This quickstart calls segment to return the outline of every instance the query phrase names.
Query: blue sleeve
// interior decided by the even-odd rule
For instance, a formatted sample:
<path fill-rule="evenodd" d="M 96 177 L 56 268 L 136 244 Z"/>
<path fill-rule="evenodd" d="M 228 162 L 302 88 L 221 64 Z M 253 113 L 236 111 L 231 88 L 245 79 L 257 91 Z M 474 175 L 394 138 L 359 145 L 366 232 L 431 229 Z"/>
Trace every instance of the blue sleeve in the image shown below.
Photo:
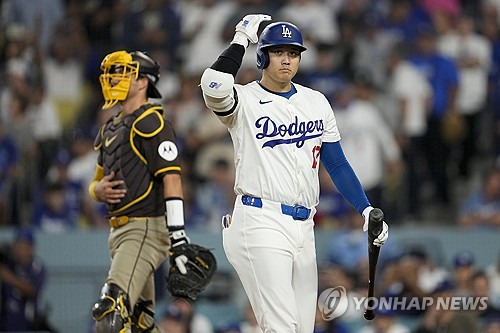
<path fill-rule="evenodd" d="M 330 143 L 323 143 L 320 154 L 320 158 L 323 165 L 326 169 L 338 190 L 347 201 L 361 214 L 366 207 L 370 206 L 369 201 L 356 174 L 347 160 L 340 144 L 340 142 L 334 142 Z"/>

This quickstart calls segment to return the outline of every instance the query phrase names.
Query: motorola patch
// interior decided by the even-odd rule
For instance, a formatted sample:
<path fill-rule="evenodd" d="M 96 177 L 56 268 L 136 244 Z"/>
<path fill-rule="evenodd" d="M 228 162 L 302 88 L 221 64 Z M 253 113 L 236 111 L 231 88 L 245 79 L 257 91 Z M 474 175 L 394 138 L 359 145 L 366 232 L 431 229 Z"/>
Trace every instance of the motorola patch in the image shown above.
<path fill-rule="evenodd" d="M 169 141 L 164 141 L 159 145 L 158 149 L 158 153 L 164 160 L 168 161 L 172 161 L 176 159 L 178 155 L 178 150 L 176 146 L 173 142 Z"/>

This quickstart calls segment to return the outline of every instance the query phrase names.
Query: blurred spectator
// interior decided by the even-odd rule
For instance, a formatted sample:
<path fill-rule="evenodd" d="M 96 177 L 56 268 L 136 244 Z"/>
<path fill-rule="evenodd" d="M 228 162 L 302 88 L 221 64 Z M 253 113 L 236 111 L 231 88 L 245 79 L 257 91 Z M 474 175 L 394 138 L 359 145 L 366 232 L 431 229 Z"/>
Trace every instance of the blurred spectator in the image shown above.
<path fill-rule="evenodd" d="M 444 55 L 448 56 L 454 60 L 458 66 L 460 78 L 457 93 L 457 112 L 465 117 L 467 126 L 467 130 L 459 145 L 460 150 L 459 169 L 460 175 L 464 177 L 469 177 L 470 165 L 477 152 L 477 145 L 480 132 L 479 126 L 485 111 L 488 86 L 488 77 L 492 54 L 490 42 L 484 37 L 475 32 L 475 26 L 472 17 L 462 16 L 458 19 L 456 31 L 442 36 L 438 40 L 438 50 Z"/>
<path fill-rule="evenodd" d="M 316 310 L 314 329 L 312 333 L 349 333 L 350 331 L 347 325 L 341 321 L 337 318 L 329 320 L 325 320 L 324 315 L 320 310 L 318 306 Z"/>
<path fill-rule="evenodd" d="M 29 0 L 11 0 L 5 2 L 2 15 L 2 20 L 6 25 L 10 25 L 14 23 L 20 24 L 24 26 L 29 30 L 29 34 L 35 38 L 40 48 L 43 52 L 47 52 L 55 29 L 63 18 L 65 10 L 65 5 L 63 0 L 39 0 L 35 1 Z"/>
<path fill-rule="evenodd" d="M 41 83 L 34 86 L 30 102 L 27 109 L 27 113 L 30 120 L 31 130 L 36 144 L 38 171 L 39 169 L 38 178 L 44 179 L 48 170 L 50 165 L 50 161 L 57 151 L 59 140 L 62 135 L 62 129 L 56 107 L 46 98 L 45 89 Z"/>
<path fill-rule="evenodd" d="M 159 49 L 164 50 L 171 56 L 169 64 L 163 64 L 165 70 L 173 70 L 176 65 L 176 59 L 177 51 L 180 41 L 180 19 L 179 14 L 169 1 L 165 0 L 146 0 L 137 6 L 128 5 L 127 22 L 125 26 L 125 34 L 129 39 L 126 46 L 127 49 L 143 50 L 151 52 Z"/>
<path fill-rule="evenodd" d="M 83 224 L 94 222 L 95 213 L 95 208 L 91 206 L 87 190 L 81 182 L 73 180 L 69 176 L 69 168 L 72 158 L 70 152 L 65 149 L 61 149 L 56 155 L 50 168 L 46 178 L 42 183 L 38 185 L 36 199 L 34 203 L 33 225 L 45 231 L 58 233 L 78 228 Z"/>
<path fill-rule="evenodd" d="M 500 227 L 500 168 L 496 167 L 487 171 L 484 177 L 479 189 L 468 198 L 462 204 L 460 209 L 458 222 L 461 227 Z"/>
<path fill-rule="evenodd" d="M 250 304 L 247 304 L 247 305 L 244 310 L 245 317 L 244 321 L 240 324 L 241 332 L 242 333 L 258 333 L 260 332 L 256 318 L 253 310 Z"/>
<path fill-rule="evenodd" d="M 179 93 L 181 81 L 178 74 L 176 70 L 172 64 L 175 60 L 172 55 L 163 49 L 157 49 L 151 52 L 150 51 L 150 56 L 157 61 L 160 66 L 160 79 L 156 86 L 158 90 L 162 96 L 162 99 L 151 99 L 152 102 L 159 103 L 163 103 L 172 99 Z"/>
<path fill-rule="evenodd" d="M 446 279 L 437 286 L 433 293 L 434 302 L 431 306 L 427 307 L 423 317 L 420 323 L 415 330 L 414 333 L 437 333 L 441 332 L 468 333 L 477 332 L 479 325 L 478 314 L 473 311 L 462 311 L 453 309 L 449 306 L 438 305 L 446 301 L 438 302 L 438 298 L 446 299 L 452 296 L 454 292 L 454 285 Z"/>
<path fill-rule="evenodd" d="M 71 39 L 65 34 L 57 34 L 51 45 L 51 51 L 48 57 L 44 60 L 42 68 L 43 72 L 44 84 L 47 98 L 56 106 L 60 123 L 63 129 L 65 129 L 73 125 L 79 115 L 81 106 L 84 99 L 84 68 L 81 60 L 72 55 L 72 49 L 67 46 L 71 43 Z"/>
<path fill-rule="evenodd" d="M 174 305 L 169 305 L 160 318 L 158 324 L 159 328 L 162 333 L 185 333 L 189 332 L 189 328 L 181 310 Z"/>
<path fill-rule="evenodd" d="M 355 297 L 360 297 L 367 294 L 365 290 L 360 290 L 357 285 L 360 280 L 360 276 L 364 275 L 363 271 L 367 271 L 369 265 L 365 264 L 359 265 L 356 271 L 350 271 L 338 265 L 335 264 L 331 265 L 320 267 L 318 274 L 319 282 L 318 289 L 320 293 L 329 288 L 343 287 L 346 293 L 347 299 L 351 300 Z M 353 323 L 362 320 L 362 312 L 356 308 L 355 302 L 349 302 L 346 311 L 342 316 L 342 322 L 347 323 Z M 316 318 L 317 329 L 332 329 L 338 326 L 336 322 L 331 325 L 324 323 L 321 319 Z M 362 283 L 365 284 L 367 280 L 363 279 Z M 318 313 L 318 308 L 316 315 L 321 315 L 322 312 Z"/>
<path fill-rule="evenodd" d="M 93 143 L 96 130 L 87 125 L 82 125 L 73 129 L 68 137 L 72 157 L 68 164 L 66 170 L 64 165 L 60 166 L 63 168 L 62 173 L 66 172 L 66 176 L 61 175 L 68 178 L 63 182 L 66 182 L 70 193 L 73 193 L 80 201 L 78 212 L 78 222 L 80 226 L 91 226 L 103 228 L 109 228 L 109 223 L 105 217 L 105 207 L 104 203 L 92 200 L 87 191 L 94 176 L 95 168 L 95 163 L 98 153 L 94 149 Z"/>
<path fill-rule="evenodd" d="M 490 300 L 496 307 L 500 308 L 500 255 L 496 258 L 496 262 L 492 263 L 486 267 L 485 272 L 489 280 L 490 290 L 491 299 Z"/>
<path fill-rule="evenodd" d="M 311 44 L 315 45 L 322 44 L 333 45 L 340 38 L 336 18 L 333 11 L 326 3 L 314 0 L 291 0 L 285 2 L 276 15 L 275 21 L 280 20 L 292 22 L 299 27 L 305 39 L 310 40 Z"/>
<path fill-rule="evenodd" d="M 184 321 L 187 325 L 187 332 L 206 333 L 212 333 L 213 331 L 212 323 L 210 321 L 206 316 L 196 311 L 194 303 L 189 302 L 188 300 L 179 298 L 174 301 L 173 304 L 181 313 Z M 170 333 L 170 331 L 166 331 L 166 333 Z"/>
<path fill-rule="evenodd" d="M 376 315 L 373 321 L 373 324 L 362 327 L 359 331 L 359 333 L 410 333 L 410 329 L 406 326 L 401 323 L 399 323 L 397 319 L 393 310 L 389 309 L 376 309 L 375 312 Z"/>
<path fill-rule="evenodd" d="M 233 13 L 237 4 L 236 1 L 226 1 L 204 0 L 199 2 L 195 1 L 186 2 L 182 1 L 181 12 L 182 17 L 190 18 L 190 26 L 185 28 L 183 35 L 184 37 L 181 56 L 185 73 L 190 76 L 201 74 L 203 70 L 211 65 L 212 59 L 216 59 L 220 53 L 225 48 L 226 42 L 223 38 L 223 31 L 227 20 Z"/>
<path fill-rule="evenodd" d="M 28 78 L 29 66 L 25 61 L 18 59 L 10 59 L 6 65 L 6 73 L 7 79 L 6 86 L 2 89 L 0 97 L 0 119 L 6 124 L 10 124 L 11 120 L 10 108 L 9 104 L 14 95 L 23 100 L 29 100 L 30 92 L 30 86 Z"/>
<path fill-rule="evenodd" d="M 472 280 L 471 284 L 472 288 L 472 297 L 476 298 L 483 298 L 487 299 L 487 308 L 482 310 L 477 310 L 480 312 L 479 315 L 482 320 L 487 320 L 495 317 L 500 319 L 500 307 L 495 304 L 495 297 L 491 291 L 490 282 L 486 273 L 482 271 L 478 271 L 472 276 Z"/>
<path fill-rule="evenodd" d="M 13 220 L 13 214 L 12 209 L 17 207 L 15 199 L 15 191 L 16 179 L 19 169 L 18 165 L 19 153 L 18 149 L 11 137 L 6 132 L 4 123 L 0 122 L 0 225 L 11 224 L 17 222 Z"/>
<path fill-rule="evenodd" d="M 43 189 L 42 196 L 43 194 L 43 200 L 39 208 L 35 210 L 34 215 L 33 226 L 42 230 L 45 232 L 54 233 L 60 233 L 77 228 L 77 218 L 75 209 L 70 209 L 69 204 L 66 200 L 64 188 L 62 184 L 58 183 L 48 183 Z"/>
<path fill-rule="evenodd" d="M 28 229 L 18 229 L 16 233 L 14 241 L 12 245 L 11 252 L 4 252 L 7 250 L 2 248 L 0 267 L 1 296 L 0 327 L 0 331 L 4 332 L 49 330 L 49 327 L 42 327 L 41 324 L 47 325 L 40 307 L 40 300 L 46 281 L 46 269 L 44 264 L 35 254 L 35 241 L 33 232 Z"/>
<path fill-rule="evenodd" d="M 438 284 L 445 280 L 450 278 L 450 272 L 443 267 L 438 265 L 423 251 L 419 249 L 414 249 L 409 251 L 409 255 L 413 258 L 418 268 L 417 270 L 418 278 L 418 286 L 425 296 L 431 294 Z"/>
<path fill-rule="evenodd" d="M 389 11 L 382 23 L 382 28 L 399 39 L 409 43 L 413 42 L 419 30 L 424 26 L 431 26 L 431 19 L 427 12 L 414 1 L 410 0 L 389 0 Z"/>
<path fill-rule="evenodd" d="M 356 72 L 360 72 L 369 73 L 375 86 L 380 88 L 386 86 L 386 79 L 387 75 L 385 69 L 385 63 L 389 53 L 394 44 L 401 39 L 389 33 L 381 28 L 381 18 L 374 14 L 364 16 L 363 24 L 359 29 L 354 46 L 354 64 Z"/>
<path fill-rule="evenodd" d="M 421 212 L 421 188 L 424 177 L 422 171 L 425 167 L 422 160 L 425 156 L 424 140 L 427 129 L 427 118 L 432 96 L 431 88 L 425 77 L 409 62 L 405 60 L 407 53 L 406 45 L 398 43 L 390 50 L 386 66 L 389 76 L 388 94 L 395 99 L 397 104 L 396 139 L 401 149 L 405 163 L 406 185 L 407 189 L 406 196 L 406 208 L 404 212 L 409 219 L 419 219 Z"/>
<path fill-rule="evenodd" d="M 491 317 L 493 318 L 488 318 L 484 324 L 482 330 L 479 332 L 484 333 L 500 333 L 500 318 L 498 317 Z"/>
<path fill-rule="evenodd" d="M 244 309 L 244 319 L 240 322 L 229 323 L 224 325 L 216 331 L 219 333 L 260 333 L 261 331 L 258 325 L 252 307 L 248 302 Z"/>
<path fill-rule="evenodd" d="M 212 162 L 211 171 L 208 173 L 209 177 L 204 184 L 200 186 L 196 194 L 195 200 L 198 206 L 201 210 L 206 219 L 204 225 L 200 225 L 201 228 L 207 228 L 215 231 L 220 230 L 221 226 L 220 225 L 221 217 L 231 211 L 236 198 L 233 190 L 234 176 L 227 160 L 223 159 L 219 159 Z"/>
<path fill-rule="evenodd" d="M 472 292 L 472 278 L 476 272 L 475 262 L 473 254 L 469 251 L 461 251 L 454 256 L 453 262 L 454 266 L 453 277 L 454 289 L 454 294 L 458 296 L 471 296 Z"/>
<path fill-rule="evenodd" d="M 336 116 L 339 129 L 342 134 L 342 145 L 346 156 L 358 176 L 370 202 L 375 206 L 385 206 L 382 202 L 383 198 L 384 183 L 387 176 L 397 177 L 401 170 L 400 150 L 395 140 L 394 134 L 373 102 L 374 88 L 372 79 L 363 73 L 356 76 L 355 87 L 355 98 L 342 110 L 337 110 Z"/>
<path fill-rule="evenodd" d="M 320 191 L 320 195 L 319 202 L 316 208 L 317 211 L 314 218 L 316 228 L 320 227 L 324 229 L 349 228 L 350 221 L 352 220 L 353 214 L 348 202 L 344 198 L 338 191 L 335 186 L 325 168 L 321 166 L 319 171 Z"/>
<path fill-rule="evenodd" d="M 422 298 L 429 295 L 422 288 L 419 280 L 421 267 L 422 263 L 420 259 L 412 253 L 404 253 L 397 258 L 395 258 L 386 264 L 381 272 L 379 282 L 379 289 L 382 296 L 389 298 L 396 297 L 405 301 L 406 306 L 415 298 L 421 305 Z M 423 308 L 410 307 L 407 309 L 401 308 L 393 309 L 398 315 L 413 316 L 421 316 Z"/>
<path fill-rule="evenodd" d="M 410 56 L 410 60 L 423 75 L 427 78 L 433 89 L 433 102 L 427 124 L 426 147 L 426 152 L 430 175 L 435 191 L 435 198 L 444 204 L 450 204 L 449 182 L 450 178 L 448 169 L 450 153 L 448 140 L 445 137 L 442 129 L 446 116 L 452 116 L 456 114 L 456 93 L 458 82 L 458 72 L 456 66 L 452 60 L 437 53 L 435 43 L 435 33 L 432 28 L 426 27 L 420 29 L 416 42 L 416 50 L 414 54 Z"/>
<path fill-rule="evenodd" d="M 329 241 L 328 259 L 329 263 L 340 266 L 340 267 L 348 272 L 353 273 L 361 267 L 367 259 L 367 245 L 366 236 L 360 227 L 362 224 L 362 219 L 357 212 L 353 210 L 350 210 L 345 220 L 347 223 L 338 231 L 334 233 Z"/>
<path fill-rule="evenodd" d="M 302 75 L 301 76 L 301 80 L 306 85 L 323 93 L 332 103 L 333 96 L 345 87 L 347 79 L 342 67 L 340 67 L 340 61 L 338 52 L 334 46 L 323 44 L 319 44 L 317 48 L 317 61 L 313 70 Z"/>
<path fill-rule="evenodd" d="M 418 3 L 431 15 L 437 12 L 444 12 L 448 14 L 453 16 L 457 16 L 461 11 L 461 2 L 464 1 L 456 0 L 418 0 Z"/>

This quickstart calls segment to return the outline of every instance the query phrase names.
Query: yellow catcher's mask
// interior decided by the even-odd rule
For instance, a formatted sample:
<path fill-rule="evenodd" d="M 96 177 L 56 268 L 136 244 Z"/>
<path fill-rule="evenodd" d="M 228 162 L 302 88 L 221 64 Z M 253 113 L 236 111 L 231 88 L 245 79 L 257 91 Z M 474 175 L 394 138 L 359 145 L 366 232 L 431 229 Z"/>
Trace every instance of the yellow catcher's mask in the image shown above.
<path fill-rule="evenodd" d="M 103 96 L 105 100 L 104 109 L 109 108 L 126 99 L 129 92 L 131 81 L 134 79 L 138 79 L 140 75 L 146 77 L 149 81 L 147 93 L 147 97 L 156 98 L 161 98 L 161 95 L 156 88 L 155 85 L 159 79 L 159 64 L 146 54 L 139 51 L 130 52 L 124 51 L 117 51 L 107 55 L 101 63 L 101 69 L 103 73 L 100 76 L 100 80 Z"/>
<path fill-rule="evenodd" d="M 137 61 L 133 61 L 132 55 L 125 51 L 118 51 L 110 54 L 105 57 L 101 64 L 101 69 L 103 72 L 100 76 L 100 81 L 105 102 L 103 108 L 106 109 L 116 105 L 118 101 L 124 100 L 127 98 L 132 78 L 137 80 L 139 72 L 139 64 Z"/>

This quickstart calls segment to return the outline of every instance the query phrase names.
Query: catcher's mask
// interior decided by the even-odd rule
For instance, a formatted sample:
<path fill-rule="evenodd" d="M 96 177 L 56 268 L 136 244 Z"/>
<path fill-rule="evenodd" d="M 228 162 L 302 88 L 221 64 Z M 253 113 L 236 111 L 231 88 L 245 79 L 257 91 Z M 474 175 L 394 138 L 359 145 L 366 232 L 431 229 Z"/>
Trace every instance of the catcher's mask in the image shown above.
<path fill-rule="evenodd" d="M 158 81 L 160 76 L 159 71 L 160 68 L 158 63 L 150 57 L 144 53 L 139 51 L 130 52 L 124 51 L 117 51 L 107 55 L 103 60 L 101 64 L 101 69 L 103 73 L 100 76 L 100 80 L 103 96 L 105 100 L 104 109 L 109 108 L 126 99 L 128 95 L 132 79 L 137 79 L 142 76 L 146 77 L 149 81 L 147 91 L 147 97 L 154 98 L 161 98 L 161 95 L 155 86 Z"/>

